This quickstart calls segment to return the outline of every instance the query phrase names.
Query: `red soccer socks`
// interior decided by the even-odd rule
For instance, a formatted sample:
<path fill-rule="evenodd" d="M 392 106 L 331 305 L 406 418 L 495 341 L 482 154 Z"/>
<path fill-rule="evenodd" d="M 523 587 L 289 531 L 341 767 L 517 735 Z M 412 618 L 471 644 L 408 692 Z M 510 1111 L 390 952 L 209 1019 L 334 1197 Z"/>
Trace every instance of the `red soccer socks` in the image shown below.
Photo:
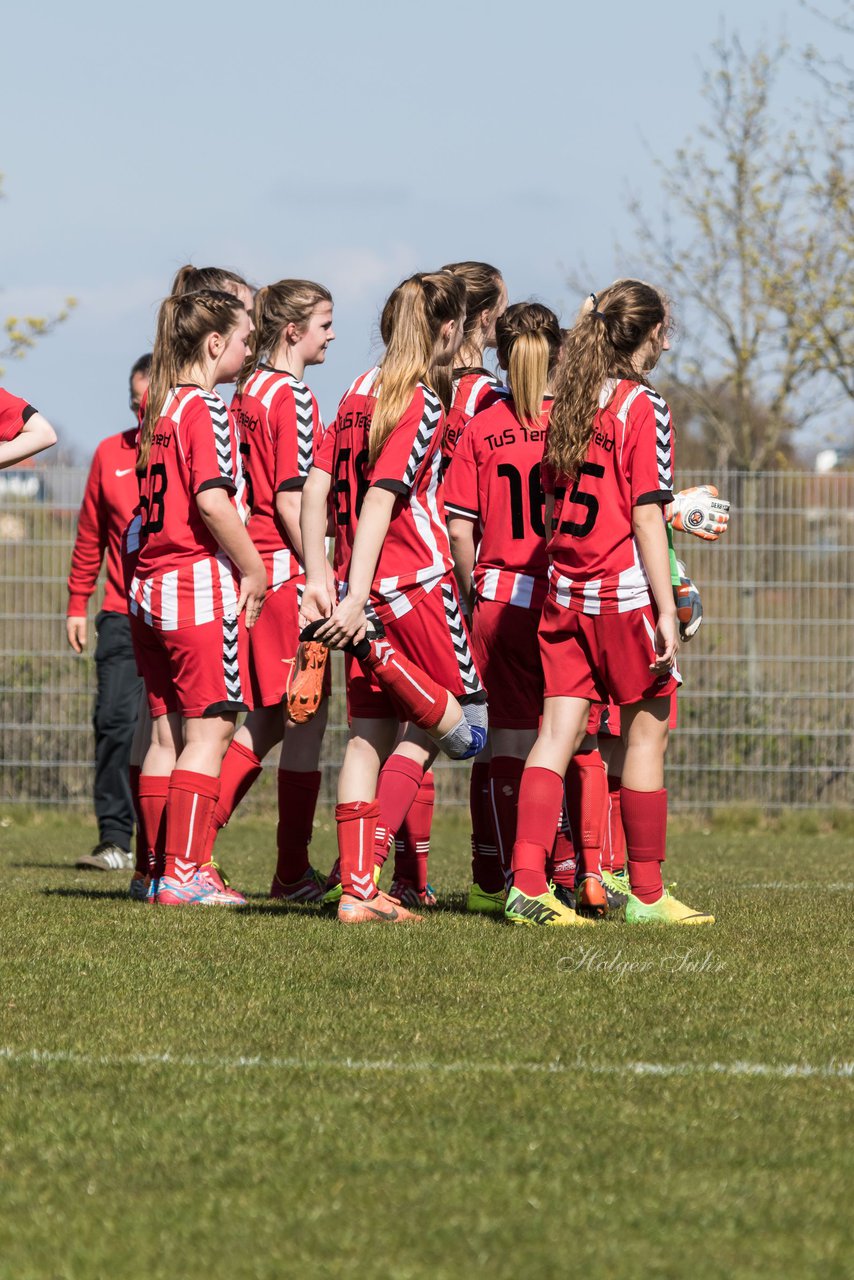
<path fill-rule="evenodd" d="M 622 822 L 620 794 L 621 786 L 621 778 L 608 774 L 609 807 L 608 826 L 605 855 L 602 863 L 608 871 L 619 872 L 625 870 L 626 854 L 626 846 L 625 833 Z"/>
<path fill-rule="evenodd" d="M 380 770 L 376 797 L 379 809 L 375 840 L 375 861 L 380 867 L 384 865 L 396 833 L 402 824 L 420 790 L 424 776 L 423 766 L 404 755 L 393 753 Z"/>
<path fill-rule="evenodd" d="M 377 800 L 337 804 L 335 813 L 342 893 L 366 900 L 372 898 L 377 892 L 374 877 L 374 846 L 379 807 Z"/>
<path fill-rule="evenodd" d="M 435 794 L 434 776 L 431 770 L 424 774 L 418 791 L 395 837 L 395 856 L 394 879 L 406 881 L 422 893 L 426 890 L 428 875 L 427 871 Z"/>
<path fill-rule="evenodd" d="M 185 883 L 191 879 L 200 865 L 207 861 L 207 837 L 215 804 L 220 792 L 220 779 L 192 771 L 175 769 L 170 776 L 166 805 L 165 875 Z"/>
<path fill-rule="evenodd" d="M 304 875 L 309 866 L 308 848 L 312 837 L 313 823 L 322 776 L 320 771 L 306 772 L 278 769 L 278 807 L 276 879 L 283 885 L 293 885 Z"/>
<path fill-rule="evenodd" d="M 587 874 L 600 875 L 608 814 L 608 788 L 604 762 L 598 750 L 575 754 L 570 763 L 566 777 L 566 797 L 568 814 L 575 850 L 578 878 Z"/>
<path fill-rule="evenodd" d="M 652 792 L 641 792 L 622 787 L 620 797 L 622 816 L 626 837 L 629 876 L 632 894 L 644 902 L 652 902 L 660 898 L 663 891 L 661 865 L 665 857 L 667 814 L 667 790 L 663 789 Z"/>
<path fill-rule="evenodd" d="M 141 775 L 139 781 L 139 826 L 137 838 L 136 870 L 145 875 L 162 876 L 165 853 L 165 810 L 170 778 L 167 776 Z"/>
<path fill-rule="evenodd" d="M 249 748 L 236 741 L 232 740 L 224 757 L 220 773 L 220 793 L 212 815 L 210 826 L 206 839 L 205 862 L 210 860 L 218 832 L 228 821 L 248 791 L 262 772 L 262 764 L 257 755 Z"/>
<path fill-rule="evenodd" d="M 388 694 L 399 709 L 401 721 L 415 724 L 429 732 L 439 724 L 448 706 L 448 691 L 408 659 L 396 651 L 385 638 L 371 641 L 369 655 L 359 659 L 363 667 L 369 670 L 375 679 Z"/>
<path fill-rule="evenodd" d="M 528 896 L 537 896 L 548 891 L 545 869 L 546 859 L 553 847 L 563 795 L 563 778 L 551 770 L 538 767 L 524 769 L 520 786 L 516 837 L 512 857 L 513 885 Z"/>
<path fill-rule="evenodd" d="M 474 765 L 475 769 L 485 767 L 488 773 L 489 797 L 497 860 L 482 856 L 473 858 L 473 879 L 485 892 L 495 893 L 510 883 L 512 853 L 516 835 L 520 785 L 524 768 L 524 760 L 518 757 L 494 757 L 486 766 Z M 489 880 L 489 885 L 478 877 L 478 872 Z"/>

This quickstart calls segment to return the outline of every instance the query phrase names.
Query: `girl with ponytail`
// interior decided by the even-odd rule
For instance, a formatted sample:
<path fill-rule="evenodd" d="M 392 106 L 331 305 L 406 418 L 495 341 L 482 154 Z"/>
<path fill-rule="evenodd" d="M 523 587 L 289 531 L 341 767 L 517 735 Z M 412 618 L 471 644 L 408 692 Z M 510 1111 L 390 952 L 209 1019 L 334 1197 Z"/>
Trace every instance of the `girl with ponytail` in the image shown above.
<path fill-rule="evenodd" d="M 471 261 L 447 264 L 443 269 L 462 281 L 466 290 L 466 312 L 463 343 L 454 362 L 451 404 L 448 411 L 443 441 L 445 467 L 449 464 L 457 444 L 467 424 L 475 414 L 495 403 L 502 393 L 501 383 L 484 365 L 485 350 L 496 347 L 497 322 L 507 308 L 508 298 L 506 286 L 498 269 L 486 263 Z"/>
<path fill-rule="evenodd" d="M 249 636 L 249 666 L 254 708 L 236 734 L 223 763 L 220 795 L 211 825 L 210 844 L 260 773 L 262 759 L 279 741 L 277 859 L 270 897 L 302 902 L 319 902 L 327 880 L 309 864 L 308 850 L 321 780 L 319 761 L 327 714 L 328 677 L 315 715 L 305 723 L 296 723 L 288 716 L 288 689 L 299 642 L 299 600 L 305 581 L 299 522 L 303 487 L 324 430 L 317 401 L 303 379 L 305 368 L 324 363 L 329 343 L 334 340 L 332 294 L 323 286 L 307 280 L 287 279 L 259 289 L 254 301 L 255 353 L 241 374 L 232 408 L 237 426 L 251 512 L 247 531 L 263 559 L 268 580 L 264 612 Z"/>
<path fill-rule="evenodd" d="M 300 615 L 307 624 L 303 640 L 345 650 L 350 733 L 339 780 L 336 815 L 340 868 L 338 919 L 348 923 L 413 920 L 400 900 L 377 892 L 376 875 L 438 749 L 462 759 L 482 749 L 486 735 L 485 696 L 470 649 L 453 578 L 441 488 L 443 407 L 435 388 L 435 370 L 450 367 L 463 338 L 465 291 L 460 281 L 447 272 L 414 275 L 395 290 L 384 308 L 381 330 L 388 345 L 379 366 L 356 379 L 341 401 L 336 419 L 323 440 L 304 490 L 301 523 L 307 581 Z M 324 539 L 329 496 L 333 502 L 337 605 L 327 587 Z M 425 901 L 426 883 L 411 886 L 415 901 Z M 401 722 L 408 727 L 395 748 Z"/>
<path fill-rule="evenodd" d="M 251 315 L 253 305 L 253 290 L 243 277 L 227 268 L 215 267 L 198 268 L 186 263 L 176 273 L 170 291 L 172 295 L 180 295 L 205 289 L 229 293 L 233 294 Z"/>
<path fill-rule="evenodd" d="M 626 755 L 620 799 L 627 842 L 631 892 L 625 913 L 628 923 L 711 924 L 714 918 L 680 903 L 664 890 L 661 873 L 665 850 L 667 806 L 663 775 L 671 697 L 680 680 L 675 664 L 678 634 L 664 513 L 673 489 L 673 437 L 669 407 L 650 385 L 647 376 L 668 346 L 669 306 L 657 289 L 638 280 L 620 280 L 590 300 L 564 342 L 554 384 L 555 394 L 544 455 L 545 521 L 551 567 L 539 635 L 545 692 L 542 726 L 522 772 L 510 888 L 504 914 L 516 924 L 593 925 L 550 892 L 544 871 L 562 806 L 564 774 L 585 736 L 592 702 L 620 704 Z"/>
<path fill-rule="evenodd" d="M 544 536 L 541 464 L 551 403 L 550 386 L 561 347 L 561 331 L 555 313 L 538 303 L 517 303 L 497 319 L 496 332 L 499 365 L 506 373 L 510 395 L 475 415 L 465 428 L 446 475 L 445 498 L 457 582 L 472 614 L 472 645 L 490 700 L 490 762 L 481 768 L 487 777 L 472 779 L 472 884 L 467 906 L 473 912 L 502 914 L 514 837 L 519 787 L 524 760 L 534 743 L 544 698 L 537 630 L 546 594 L 548 566 Z M 482 839 L 481 789 L 486 790 L 487 814 L 494 839 Z"/>
<path fill-rule="evenodd" d="M 214 387 L 235 380 L 247 357 L 252 320 L 233 293 L 203 289 L 166 299 L 159 311 L 147 399 L 139 437 L 140 516 L 133 529 L 136 558 L 129 593 L 137 658 L 145 683 L 152 720 L 152 740 L 141 769 L 140 806 L 145 808 L 148 846 L 162 851 L 163 866 L 156 866 L 151 895 L 161 905 L 205 904 L 240 905 L 245 899 L 224 885 L 206 855 L 207 828 L 219 793 L 220 766 L 234 731 L 237 712 L 249 709 L 245 632 L 257 622 L 267 585 L 263 564 L 245 529 L 245 511 L 238 501 L 242 482 L 234 421 Z M 165 825 L 165 841 L 157 832 Z"/>

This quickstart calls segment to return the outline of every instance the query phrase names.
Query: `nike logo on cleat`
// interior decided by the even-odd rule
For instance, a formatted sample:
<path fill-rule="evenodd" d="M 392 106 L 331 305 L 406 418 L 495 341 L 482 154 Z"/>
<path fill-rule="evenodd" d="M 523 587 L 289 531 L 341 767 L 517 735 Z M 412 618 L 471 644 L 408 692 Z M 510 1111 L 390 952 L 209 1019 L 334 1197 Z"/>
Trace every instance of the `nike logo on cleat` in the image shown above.
<path fill-rule="evenodd" d="M 365 908 L 378 918 L 386 920 L 395 920 L 399 918 L 397 910 L 393 907 L 388 910 L 384 910 L 374 907 L 369 904 L 365 904 Z"/>
<path fill-rule="evenodd" d="M 536 923 L 546 924 L 551 920 L 558 917 L 559 913 L 546 905 L 533 899 L 528 899 L 523 903 L 518 905 L 514 903 L 511 907 L 512 913 L 517 916 L 521 916 Z"/>

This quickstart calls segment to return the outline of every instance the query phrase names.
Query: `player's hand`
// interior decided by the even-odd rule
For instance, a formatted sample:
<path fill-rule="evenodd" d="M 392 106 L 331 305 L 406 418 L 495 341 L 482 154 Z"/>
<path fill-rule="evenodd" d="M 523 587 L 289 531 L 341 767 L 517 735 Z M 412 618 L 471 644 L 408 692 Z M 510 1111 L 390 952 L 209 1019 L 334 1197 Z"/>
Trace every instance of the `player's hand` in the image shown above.
<path fill-rule="evenodd" d="M 716 541 L 727 529 L 729 521 L 730 503 L 719 497 L 717 489 L 711 485 L 702 485 L 675 493 L 668 517 L 674 530 L 692 534 L 704 540 Z"/>
<path fill-rule="evenodd" d="M 69 616 L 66 620 L 66 630 L 68 642 L 75 653 L 81 654 L 87 645 L 87 618 L 83 616 Z"/>
<path fill-rule="evenodd" d="M 323 618 L 329 618 L 332 612 L 335 597 L 334 578 L 331 589 L 329 583 L 323 584 L 317 584 L 307 583 L 303 591 L 299 612 L 299 626 L 301 631 L 311 623 Z"/>
<path fill-rule="evenodd" d="M 267 590 L 267 576 L 263 564 L 260 569 L 255 569 L 241 576 L 237 612 L 238 616 L 245 608 L 247 629 L 251 629 L 258 620 Z"/>
<path fill-rule="evenodd" d="M 675 613 L 659 614 L 655 630 L 655 642 L 656 660 L 649 666 L 650 671 L 660 674 L 668 672 L 675 662 L 679 647 L 679 640 L 677 630 L 677 618 Z"/>
<path fill-rule="evenodd" d="M 685 565 L 677 559 L 677 564 L 680 574 L 680 584 L 674 586 L 674 597 L 676 604 L 680 639 L 685 642 L 690 641 L 699 629 L 703 618 L 703 607 L 697 587 L 687 575 Z"/>
<path fill-rule="evenodd" d="M 328 623 L 317 631 L 314 638 L 331 648 L 340 648 L 351 642 L 357 642 L 364 637 L 368 623 L 363 604 L 349 594 L 334 608 Z"/>

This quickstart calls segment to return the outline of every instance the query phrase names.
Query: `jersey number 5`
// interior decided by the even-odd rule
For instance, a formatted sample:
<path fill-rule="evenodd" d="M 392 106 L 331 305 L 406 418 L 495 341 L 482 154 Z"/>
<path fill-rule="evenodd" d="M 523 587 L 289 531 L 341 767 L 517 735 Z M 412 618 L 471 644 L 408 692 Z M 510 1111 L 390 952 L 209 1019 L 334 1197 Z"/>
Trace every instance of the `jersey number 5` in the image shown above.
<path fill-rule="evenodd" d="M 588 513 L 582 523 L 568 519 L 561 521 L 559 532 L 583 539 L 590 534 L 594 527 L 599 511 L 599 502 L 595 495 L 581 489 L 583 478 L 600 479 L 605 473 L 605 468 L 599 464 L 586 462 L 581 464 L 578 476 L 566 500 L 569 503 L 584 507 Z"/>
<path fill-rule="evenodd" d="M 154 463 L 149 469 L 149 494 L 140 496 L 140 506 L 142 517 L 140 536 L 145 538 L 162 530 L 164 521 L 164 504 L 167 485 L 166 466 L 161 463 Z"/>

